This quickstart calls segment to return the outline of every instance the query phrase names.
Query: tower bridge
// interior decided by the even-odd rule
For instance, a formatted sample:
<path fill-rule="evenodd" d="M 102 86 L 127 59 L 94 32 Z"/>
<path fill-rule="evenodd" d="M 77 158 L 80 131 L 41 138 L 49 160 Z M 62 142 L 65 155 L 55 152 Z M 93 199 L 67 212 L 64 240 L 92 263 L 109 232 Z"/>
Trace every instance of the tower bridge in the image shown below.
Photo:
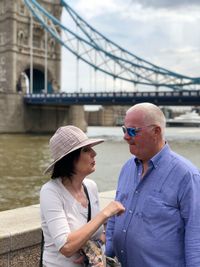
<path fill-rule="evenodd" d="M 83 105 L 87 104 L 116 105 L 130 105 L 140 102 L 147 101 L 162 105 L 199 105 L 200 99 L 200 77 L 191 77 L 177 73 L 156 65 L 141 58 L 110 40 L 91 26 L 82 18 L 67 4 L 67 0 L 57 0 L 51 1 L 37 0 L 1 0 L 0 5 L 1 13 L 0 22 L 0 132 L 48 132 L 53 131 L 60 125 L 72 123 L 84 129 L 86 125 L 84 118 Z M 61 54 L 61 47 L 69 51 L 76 60 L 76 92 L 60 92 Z M 78 92 L 82 86 L 80 82 L 80 67 L 81 61 L 92 70 L 94 75 L 91 79 L 93 83 L 89 91 Z M 73 24 L 76 31 L 61 22 L 61 15 L 64 10 Z M 98 93 L 97 89 L 97 83 L 101 84 L 103 90 Z M 97 75 L 101 76 L 97 82 Z"/>

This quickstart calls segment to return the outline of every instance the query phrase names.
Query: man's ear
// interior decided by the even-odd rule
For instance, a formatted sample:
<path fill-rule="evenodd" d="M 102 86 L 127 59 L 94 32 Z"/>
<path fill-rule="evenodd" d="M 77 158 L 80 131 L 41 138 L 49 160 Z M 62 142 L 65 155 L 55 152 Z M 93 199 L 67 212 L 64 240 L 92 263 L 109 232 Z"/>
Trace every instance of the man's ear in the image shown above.
<path fill-rule="evenodd" d="M 160 133 L 161 133 L 161 127 L 159 126 L 157 126 L 155 127 L 157 132 Z"/>
<path fill-rule="evenodd" d="M 162 131 L 160 126 L 156 125 L 153 130 L 154 132 L 157 136 L 161 135 L 161 131 Z"/>

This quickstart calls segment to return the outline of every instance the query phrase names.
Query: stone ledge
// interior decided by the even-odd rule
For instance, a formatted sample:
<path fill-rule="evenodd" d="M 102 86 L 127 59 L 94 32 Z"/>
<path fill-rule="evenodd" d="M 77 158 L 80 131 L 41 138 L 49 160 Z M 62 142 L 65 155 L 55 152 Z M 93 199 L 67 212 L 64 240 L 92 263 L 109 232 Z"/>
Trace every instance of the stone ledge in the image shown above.
<path fill-rule="evenodd" d="M 26 207 L 0 212 L 0 254 L 6 253 L 20 249 L 32 246 L 40 243 L 41 239 L 41 232 L 39 212 L 39 205 L 34 205 Z"/>
<path fill-rule="evenodd" d="M 10 210 L 0 212 L 0 267 L 6 265 L 1 265 L 3 259 L 5 260 L 7 254 L 12 253 L 15 251 L 21 251 L 28 248 L 34 247 L 40 244 L 41 240 L 41 229 L 39 209 L 39 203 L 38 205 L 34 205 L 26 207 Z M 102 192 L 99 194 L 100 202 L 100 209 L 104 208 L 108 202 L 114 199 L 115 191 L 109 191 L 107 192 Z"/>
<path fill-rule="evenodd" d="M 100 205 L 100 209 L 103 209 L 110 201 L 114 199 L 115 195 L 116 190 L 115 192 L 115 190 L 111 191 L 108 191 L 99 193 Z"/>

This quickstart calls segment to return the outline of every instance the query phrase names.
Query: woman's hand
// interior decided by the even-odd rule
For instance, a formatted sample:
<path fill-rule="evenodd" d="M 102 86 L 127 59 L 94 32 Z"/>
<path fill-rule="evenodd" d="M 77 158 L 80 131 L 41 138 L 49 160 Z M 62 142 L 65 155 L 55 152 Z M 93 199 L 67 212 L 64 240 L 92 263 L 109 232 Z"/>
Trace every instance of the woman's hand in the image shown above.
<path fill-rule="evenodd" d="M 106 222 L 108 218 L 114 215 L 118 215 L 122 214 L 125 210 L 124 206 L 119 202 L 117 201 L 111 201 L 106 207 L 87 223 L 77 230 L 73 232 L 71 232 L 68 236 L 67 241 L 64 245 L 60 250 L 61 253 L 67 257 L 70 257 L 80 249 L 82 248 L 82 247 L 91 237 L 97 230 L 98 228 Z"/>
<path fill-rule="evenodd" d="M 111 201 L 102 211 L 104 215 L 108 218 L 114 215 L 121 215 L 125 210 L 124 206 L 119 202 L 117 201 Z"/>

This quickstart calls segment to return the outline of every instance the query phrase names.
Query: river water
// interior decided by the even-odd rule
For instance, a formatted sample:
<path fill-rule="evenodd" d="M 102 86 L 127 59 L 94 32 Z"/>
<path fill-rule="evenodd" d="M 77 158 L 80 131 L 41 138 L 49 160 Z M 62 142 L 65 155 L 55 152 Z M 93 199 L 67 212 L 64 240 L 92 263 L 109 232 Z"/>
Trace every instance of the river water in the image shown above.
<path fill-rule="evenodd" d="M 48 142 L 51 135 L 27 135 L 19 134 L 15 135 L 3 134 L 0 137 L 0 211 L 39 203 L 39 191 L 42 184 L 49 180 L 49 176 L 43 176 L 42 172 L 51 160 L 49 153 Z M 105 142 L 95 147 L 97 153 L 96 162 L 97 164 L 95 173 L 91 174 L 90 178 L 94 179 L 98 185 L 99 191 L 105 191 L 115 189 L 119 172 L 122 165 L 131 155 L 130 155 L 127 144 L 123 140 L 122 132 L 120 127 L 88 127 L 88 135 L 91 137 L 103 137 Z M 166 137 L 172 149 L 191 160 L 196 165 L 200 168 L 200 128 L 190 128 L 182 127 L 178 128 L 170 127 L 166 129 Z"/>

